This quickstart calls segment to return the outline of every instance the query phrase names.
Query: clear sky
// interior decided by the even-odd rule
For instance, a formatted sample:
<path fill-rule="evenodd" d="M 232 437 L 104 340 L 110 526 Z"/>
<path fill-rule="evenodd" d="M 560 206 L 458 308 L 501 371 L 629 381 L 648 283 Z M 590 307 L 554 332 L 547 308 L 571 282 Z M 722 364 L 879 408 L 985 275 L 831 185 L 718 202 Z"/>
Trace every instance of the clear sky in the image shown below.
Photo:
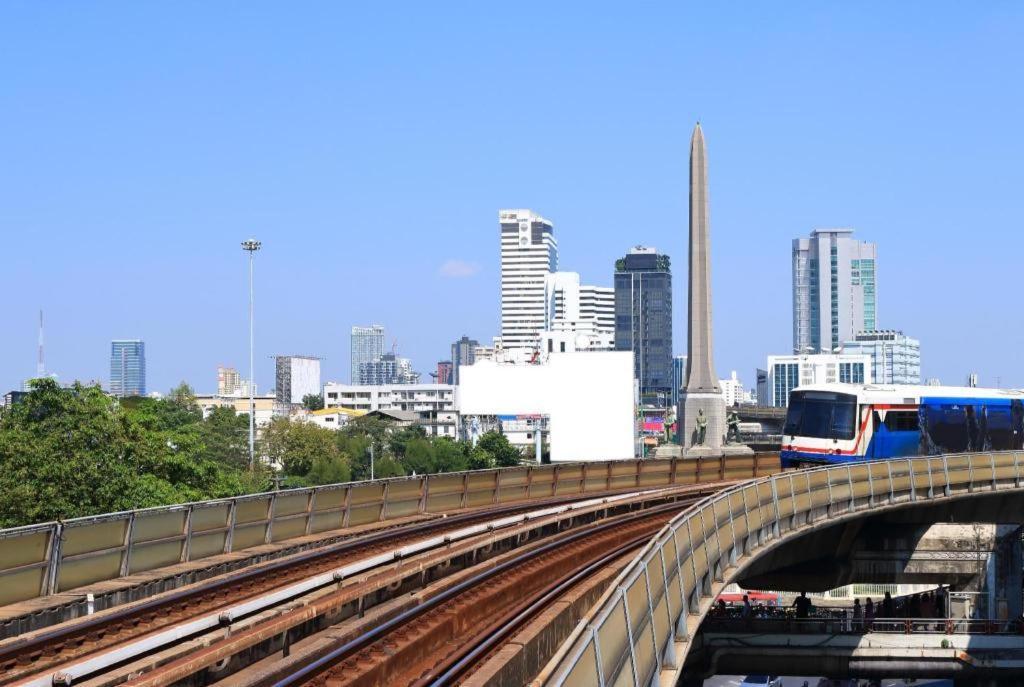
<path fill-rule="evenodd" d="M 107 379 L 110 338 L 143 338 L 147 345 L 149 388 L 165 391 L 184 378 L 201 391 L 214 391 L 218 363 L 247 368 L 247 270 L 239 242 L 252 234 L 264 242 L 257 260 L 257 383 L 272 387 L 272 353 L 323 355 L 325 380 L 348 381 L 349 327 L 381 322 L 391 342 L 426 374 L 463 332 L 486 342 L 499 331 L 498 208 L 532 208 L 554 221 L 562 268 L 581 272 L 584 282 L 611 285 L 614 260 L 636 243 L 654 245 L 675 259 L 675 350 L 685 352 L 687 153 L 692 124 L 702 121 L 709 153 L 716 363 L 721 377 L 736 369 L 749 387 L 766 354 L 791 351 L 791 240 L 818 227 L 852 227 L 859 238 L 879 243 L 878 324 L 921 338 L 923 375 L 958 384 L 974 369 L 985 385 L 1024 386 L 1021 266 L 1024 249 L 1024 4 L 1018 2 L 710 3 L 39 2 L 10 0 L 0 5 L 0 387 L 10 390 L 35 371 L 37 310 L 46 310 L 47 365 L 63 379 Z"/>

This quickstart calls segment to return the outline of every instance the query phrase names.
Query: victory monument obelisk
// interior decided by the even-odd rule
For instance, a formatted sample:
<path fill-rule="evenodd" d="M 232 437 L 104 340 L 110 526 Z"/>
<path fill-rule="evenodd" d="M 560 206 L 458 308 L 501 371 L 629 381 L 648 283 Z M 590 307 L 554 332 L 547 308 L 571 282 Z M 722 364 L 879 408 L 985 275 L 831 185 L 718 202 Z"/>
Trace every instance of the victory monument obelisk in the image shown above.
<path fill-rule="evenodd" d="M 686 378 L 681 391 L 677 415 L 680 443 L 684 457 L 698 457 L 702 455 L 718 455 L 722 453 L 726 426 L 725 402 L 714 367 L 713 358 L 707 165 L 704 138 L 698 121 L 691 138 L 690 155 L 689 224 L 689 265 L 687 363 Z"/>

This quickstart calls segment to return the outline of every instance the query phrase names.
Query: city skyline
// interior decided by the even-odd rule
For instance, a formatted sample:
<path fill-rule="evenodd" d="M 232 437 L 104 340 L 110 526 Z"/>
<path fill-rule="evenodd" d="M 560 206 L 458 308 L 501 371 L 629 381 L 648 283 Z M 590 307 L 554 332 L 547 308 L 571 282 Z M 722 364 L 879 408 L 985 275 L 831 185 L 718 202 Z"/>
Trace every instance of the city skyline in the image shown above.
<path fill-rule="evenodd" d="M 956 384 L 976 369 L 983 385 L 1024 386 L 1011 352 L 1024 333 L 1001 303 L 964 287 L 921 299 L 921 286 L 964 271 L 991 292 L 1012 292 L 1014 267 L 1024 241 L 1013 228 L 1021 214 L 1016 127 L 1024 108 L 1017 90 L 998 87 L 1024 64 L 1015 37 L 1022 17 L 1020 8 L 938 6 L 930 10 L 929 31 L 914 31 L 920 16 L 909 9 L 885 8 L 886 25 L 853 8 L 755 9 L 740 17 L 665 8 L 620 16 L 608 10 L 583 18 L 564 8 L 545 12 L 539 31 L 570 41 L 513 57 L 493 48 L 500 11 L 479 9 L 459 19 L 414 9 L 377 48 L 362 36 L 339 48 L 330 7 L 284 18 L 255 10 L 239 18 L 215 9 L 198 29 L 181 12 L 8 8 L 0 35 L 10 55 L 11 86 L 0 96 L 0 121 L 11 136 L 0 223 L 8 251 L 8 278 L 27 295 L 4 304 L 0 385 L 16 390 L 36 367 L 38 309 L 46 311 L 47 370 L 65 381 L 105 377 L 104 353 L 112 336 L 127 332 L 147 341 L 148 389 L 165 391 L 184 379 L 203 391 L 212 389 L 218 363 L 244 369 L 247 352 L 246 266 L 236 243 L 250 235 L 265 241 L 256 263 L 256 384 L 271 389 L 275 351 L 302 350 L 324 356 L 324 380 L 346 381 L 348 331 L 352 325 L 381 321 L 419 371 L 428 372 L 463 332 L 485 344 L 498 333 L 499 265 L 493 239 L 495 210 L 525 206 L 552 220 L 566 263 L 588 284 L 611 286 L 614 259 L 636 243 L 665 247 L 676 263 L 676 287 L 687 278 L 676 246 L 684 224 L 685 151 L 690 123 L 699 118 L 714 141 L 714 227 L 732 239 L 715 247 L 713 276 L 717 365 L 750 381 L 767 354 L 791 351 L 790 242 L 820 227 L 847 226 L 879 248 L 880 327 L 911 332 L 927 348 L 921 376 Z M 153 41 L 157 27 L 178 28 L 190 41 L 164 36 L 163 56 L 124 61 L 122 52 Z M 95 50 L 94 23 L 123 27 L 131 44 Z M 520 88 L 547 106 L 494 112 L 493 101 Z M 294 65 L 259 48 L 271 40 L 293 46 L 304 39 Z M 469 45 L 480 54 L 475 66 L 454 74 L 444 68 Z M 494 142 L 523 151 L 525 163 L 499 164 Z M 617 95 L 601 112 L 581 105 L 606 90 Z M 685 91 L 671 77 L 708 62 Z M 947 320 L 951 312 L 971 313 L 971 327 L 962 333 Z M 389 25 L 386 15 L 343 14 L 372 27 Z M 801 40 L 765 51 L 780 31 L 793 31 Z M 677 330 L 685 320 L 685 301 L 676 291 L 673 320 Z M 417 35 L 424 26 L 444 29 L 448 43 Z M 849 52 L 870 34 L 874 50 Z M 238 73 L 233 53 L 256 65 Z M 188 104 L 207 99 L 222 113 Z M 784 72 L 789 80 L 779 90 L 773 75 Z M 378 241 L 393 236 L 385 257 Z M 971 145 L 957 141 L 966 124 Z"/>

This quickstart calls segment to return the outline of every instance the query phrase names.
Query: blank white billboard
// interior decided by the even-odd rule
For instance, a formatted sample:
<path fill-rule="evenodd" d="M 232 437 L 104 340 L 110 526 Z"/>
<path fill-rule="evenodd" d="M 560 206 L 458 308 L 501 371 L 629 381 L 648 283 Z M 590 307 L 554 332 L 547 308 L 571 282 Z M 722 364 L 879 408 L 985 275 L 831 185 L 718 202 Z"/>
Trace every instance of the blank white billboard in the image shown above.
<path fill-rule="evenodd" d="M 553 462 L 591 461 L 634 458 L 633 353 L 617 352 L 552 353 L 543 364 L 520 364 L 498 363 L 487 360 L 460 367 L 457 393 L 458 409 L 462 415 L 497 415 L 540 414 L 549 415 L 551 458 Z"/>

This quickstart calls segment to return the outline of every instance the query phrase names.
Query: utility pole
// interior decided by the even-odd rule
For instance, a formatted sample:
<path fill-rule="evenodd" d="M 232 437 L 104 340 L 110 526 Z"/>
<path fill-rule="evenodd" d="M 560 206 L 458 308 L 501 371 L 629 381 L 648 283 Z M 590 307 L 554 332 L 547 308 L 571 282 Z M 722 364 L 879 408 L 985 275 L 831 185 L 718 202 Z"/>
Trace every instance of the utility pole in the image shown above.
<path fill-rule="evenodd" d="M 372 482 L 375 479 L 374 470 L 374 446 L 373 439 L 371 436 L 370 447 L 369 446 L 370 454 L 370 476 Z"/>
<path fill-rule="evenodd" d="M 253 391 L 254 387 L 254 302 L 253 279 L 254 255 L 261 247 L 261 242 L 254 239 L 250 239 L 242 242 L 242 247 L 249 255 L 249 356 L 250 360 L 249 379 L 249 468 L 251 472 L 255 467 L 254 443 L 255 429 L 254 412 L 255 408 Z"/>

